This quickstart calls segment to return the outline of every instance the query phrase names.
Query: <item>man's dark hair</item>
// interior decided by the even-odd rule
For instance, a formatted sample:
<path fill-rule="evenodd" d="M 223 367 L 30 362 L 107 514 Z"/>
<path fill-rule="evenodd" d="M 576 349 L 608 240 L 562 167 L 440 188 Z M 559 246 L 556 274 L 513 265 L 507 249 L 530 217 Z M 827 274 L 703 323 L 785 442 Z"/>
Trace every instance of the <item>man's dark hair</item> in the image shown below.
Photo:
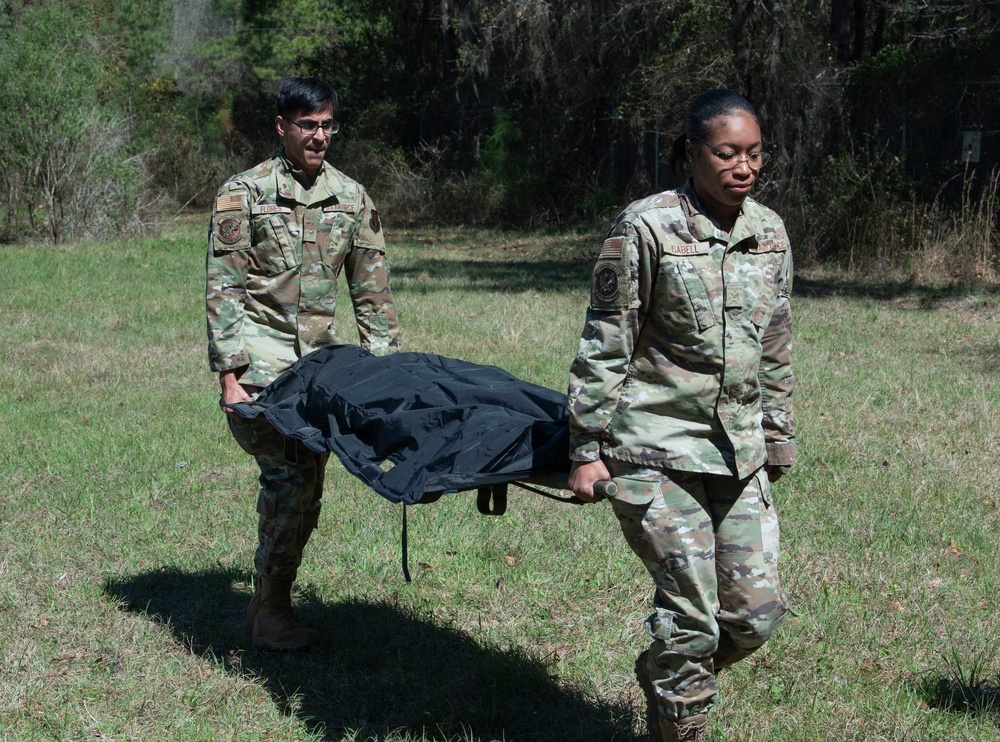
<path fill-rule="evenodd" d="M 685 140 L 690 139 L 698 139 L 704 141 L 711 135 L 709 124 L 715 117 L 728 116 L 741 112 L 746 113 L 759 123 L 757 115 L 751 103 L 742 95 L 733 91 L 721 88 L 717 88 L 701 93 L 691 102 L 686 119 L 684 132 L 673 143 L 670 157 L 672 169 L 677 173 L 681 173 L 685 160 Z"/>
<path fill-rule="evenodd" d="M 338 108 L 338 100 L 336 92 L 330 84 L 318 78 L 312 77 L 305 78 L 287 78 L 280 83 L 276 96 L 277 114 L 285 118 L 291 115 L 302 115 L 315 113 L 329 106 L 336 115 Z"/>

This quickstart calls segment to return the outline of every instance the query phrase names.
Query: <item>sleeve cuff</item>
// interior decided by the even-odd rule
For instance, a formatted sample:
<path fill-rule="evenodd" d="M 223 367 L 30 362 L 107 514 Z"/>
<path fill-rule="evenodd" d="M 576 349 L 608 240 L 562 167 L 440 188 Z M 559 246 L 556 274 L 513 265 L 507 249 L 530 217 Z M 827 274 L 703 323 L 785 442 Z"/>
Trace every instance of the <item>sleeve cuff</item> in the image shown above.
<path fill-rule="evenodd" d="M 210 353 L 210 369 L 214 372 L 230 371 L 250 364 L 250 360 L 248 355 L 243 349 L 227 354 L 215 352 Z"/>
<path fill-rule="evenodd" d="M 797 453 L 797 444 L 793 441 L 782 443 L 766 443 L 766 450 L 767 464 L 774 466 L 784 466 L 789 467 L 794 465 Z"/>
<path fill-rule="evenodd" d="M 575 461 L 588 462 L 600 460 L 600 442 L 596 440 L 579 440 L 571 438 L 570 445 L 570 452 L 569 456 L 570 460 Z"/>

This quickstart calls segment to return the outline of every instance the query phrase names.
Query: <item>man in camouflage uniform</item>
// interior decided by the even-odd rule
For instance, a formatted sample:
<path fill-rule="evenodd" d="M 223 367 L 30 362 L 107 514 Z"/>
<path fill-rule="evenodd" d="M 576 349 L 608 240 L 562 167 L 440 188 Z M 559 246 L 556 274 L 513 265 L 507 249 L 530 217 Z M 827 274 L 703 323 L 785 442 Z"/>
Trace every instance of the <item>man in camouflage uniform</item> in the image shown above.
<path fill-rule="evenodd" d="M 324 161 L 325 153 L 336 130 L 337 95 L 331 86 L 315 78 L 293 78 L 283 81 L 278 89 L 276 128 L 284 146 L 275 157 L 229 179 L 219 190 L 213 210 L 207 256 L 207 317 L 210 369 L 219 373 L 223 408 L 235 441 L 259 462 L 261 488 L 257 504 L 259 516 L 259 546 L 254 557 L 258 580 L 244 623 L 255 645 L 273 649 L 299 649 L 318 643 L 320 634 L 297 619 L 292 611 L 290 593 L 305 545 L 318 522 L 327 454 L 317 454 L 299 442 L 282 438 L 262 416 L 250 422 L 238 417 L 224 405 L 249 400 L 309 351 L 340 342 L 333 324 L 338 275 L 345 272 L 362 345 L 377 355 L 398 351 L 400 332 L 390 289 L 384 235 L 377 211 L 364 188 Z"/>
<path fill-rule="evenodd" d="M 612 504 L 626 539 L 656 582 L 655 611 L 645 623 L 653 643 L 638 659 L 635 670 L 648 700 L 647 716 L 652 740 L 705 740 L 706 713 L 717 697 L 715 673 L 757 650 L 778 627 L 788 607 L 778 579 L 778 524 L 768 485 L 794 463 L 796 446 L 793 434 L 790 295 L 792 264 L 787 235 L 778 215 L 745 196 L 764 157 L 728 153 L 722 144 L 701 146 L 694 134 L 683 140 L 694 174 L 684 187 L 634 202 L 619 216 L 601 250 L 593 275 L 591 301 L 578 353 L 571 368 L 569 390 L 572 471 L 569 485 L 585 500 L 593 501 L 592 482 L 612 476 L 619 487 Z M 749 141 L 744 151 L 753 154 L 761 147 L 755 114 L 742 112 L 740 96 L 735 109 L 702 117 L 718 142 Z M 745 123 L 751 133 L 725 138 Z"/>

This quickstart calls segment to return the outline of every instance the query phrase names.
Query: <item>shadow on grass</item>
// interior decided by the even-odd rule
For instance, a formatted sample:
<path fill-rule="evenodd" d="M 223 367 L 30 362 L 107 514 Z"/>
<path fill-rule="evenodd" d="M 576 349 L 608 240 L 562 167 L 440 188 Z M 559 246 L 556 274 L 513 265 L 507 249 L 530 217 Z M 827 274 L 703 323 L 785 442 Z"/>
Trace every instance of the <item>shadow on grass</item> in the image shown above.
<path fill-rule="evenodd" d="M 359 739 L 378 740 L 403 729 L 420 740 L 577 740 L 637 742 L 630 729 L 634 710 L 627 704 L 609 704 L 587 698 L 583 692 L 557 684 L 546 672 L 544 660 L 519 649 L 501 649 L 480 645 L 462 632 L 410 614 L 407 609 L 382 602 L 349 601 L 327 604 L 308 594 L 297 600 L 297 611 L 310 625 L 325 630 L 325 643 L 306 652 L 274 653 L 254 649 L 242 629 L 242 618 L 251 597 L 243 588 L 248 575 L 238 570 L 222 568 L 197 572 L 163 569 L 107 582 L 105 593 L 121 602 L 122 609 L 149 617 L 167 626 L 190 652 L 216 660 L 230 672 L 264 684 L 283 713 L 297 715 L 312 732 L 334 741 L 355 733 Z"/>
<path fill-rule="evenodd" d="M 540 261 L 536 260 L 484 261 L 435 258 L 416 261 L 392 269 L 394 287 L 398 282 L 400 294 L 405 291 L 423 293 L 454 288 L 456 282 L 460 282 L 465 289 L 501 293 L 529 291 L 553 292 L 589 290 L 594 258 L 584 257 Z"/>
<path fill-rule="evenodd" d="M 952 675 L 930 674 L 915 682 L 916 689 L 928 706 L 947 712 L 965 714 L 972 717 L 987 717 L 996 725 L 1000 726 L 1000 675 L 989 678 L 959 678 Z"/>
<path fill-rule="evenodd" d="M 912 281 L 866 280 L 847 278 L 813 278 L 798 274 L 794 281 L 794 296 L 820 298 L 839 296 L 853 298 L 866 298 L 878 301 L 887 301 L 907 298 L 917 300 L 920 309 L 936 309 L 941 304 L 960 302 L 976 303 L 976 297 L 1000 295 L 1000 287 L 994 286 L 972 287 L 939 287 L 929 286 Z"/>
<path fill-rule="evenodd" d="M 529 256 L 522 259 L 514 257 L 508 260 L 471 260 L 459 258 L 439 257 L 407 261 L 393 267 L 393 280 L 400 283 L 400 291 L 427 293 L 455 288 L 456 283 L 465 289 L 500 293 L 530 291 L 556 292 L 589 290 L 595 256 L 588 253 L 553 254 L 542 260 Z M 821 298 L 834 297 L 865 298 L 878 301 L 913 300 L 916 308 L 931 310 L 957 304 L 972 308 L 985 303 L 984 298 L 1000 295 L 1000 286 L 932 286 L 912 281 L 900 281 L 829 276 L 813 277 L 806 270 L 795 277 L 794 294 L 800 297 Z"/>

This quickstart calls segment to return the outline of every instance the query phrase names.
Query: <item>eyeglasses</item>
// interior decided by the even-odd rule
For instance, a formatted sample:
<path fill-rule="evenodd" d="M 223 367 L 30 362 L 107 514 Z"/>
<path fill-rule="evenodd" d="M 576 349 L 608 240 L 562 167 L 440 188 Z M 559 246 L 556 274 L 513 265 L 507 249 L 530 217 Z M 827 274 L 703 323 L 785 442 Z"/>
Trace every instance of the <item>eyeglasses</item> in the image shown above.
<path fill-rule="evenodd" d="M 770 153 L 761 151 L 747 154 L 739 155 L 733 152 L 720 152 L 703 140 L 696 137 L 689 138 L 700 143 L 709 149 L 715 157 L 719 159 L 724 165 L 723 170 L 733 169 L 743 162 L 747 162 L 752 170 L 758 170 L 770 160 Z"/>
<path fill-rule="evenodd" d="M 340 123 L 333 119 L 329 119 L 321 123 L 311 119 L 305 119 L 301 121 L 296 121 L 289 119 L 284 120 L 299 127 L 304 134 L 311 135 L 321 128 L 327 134 L 332 136 L 338 133 L 340 128 Z"/>

